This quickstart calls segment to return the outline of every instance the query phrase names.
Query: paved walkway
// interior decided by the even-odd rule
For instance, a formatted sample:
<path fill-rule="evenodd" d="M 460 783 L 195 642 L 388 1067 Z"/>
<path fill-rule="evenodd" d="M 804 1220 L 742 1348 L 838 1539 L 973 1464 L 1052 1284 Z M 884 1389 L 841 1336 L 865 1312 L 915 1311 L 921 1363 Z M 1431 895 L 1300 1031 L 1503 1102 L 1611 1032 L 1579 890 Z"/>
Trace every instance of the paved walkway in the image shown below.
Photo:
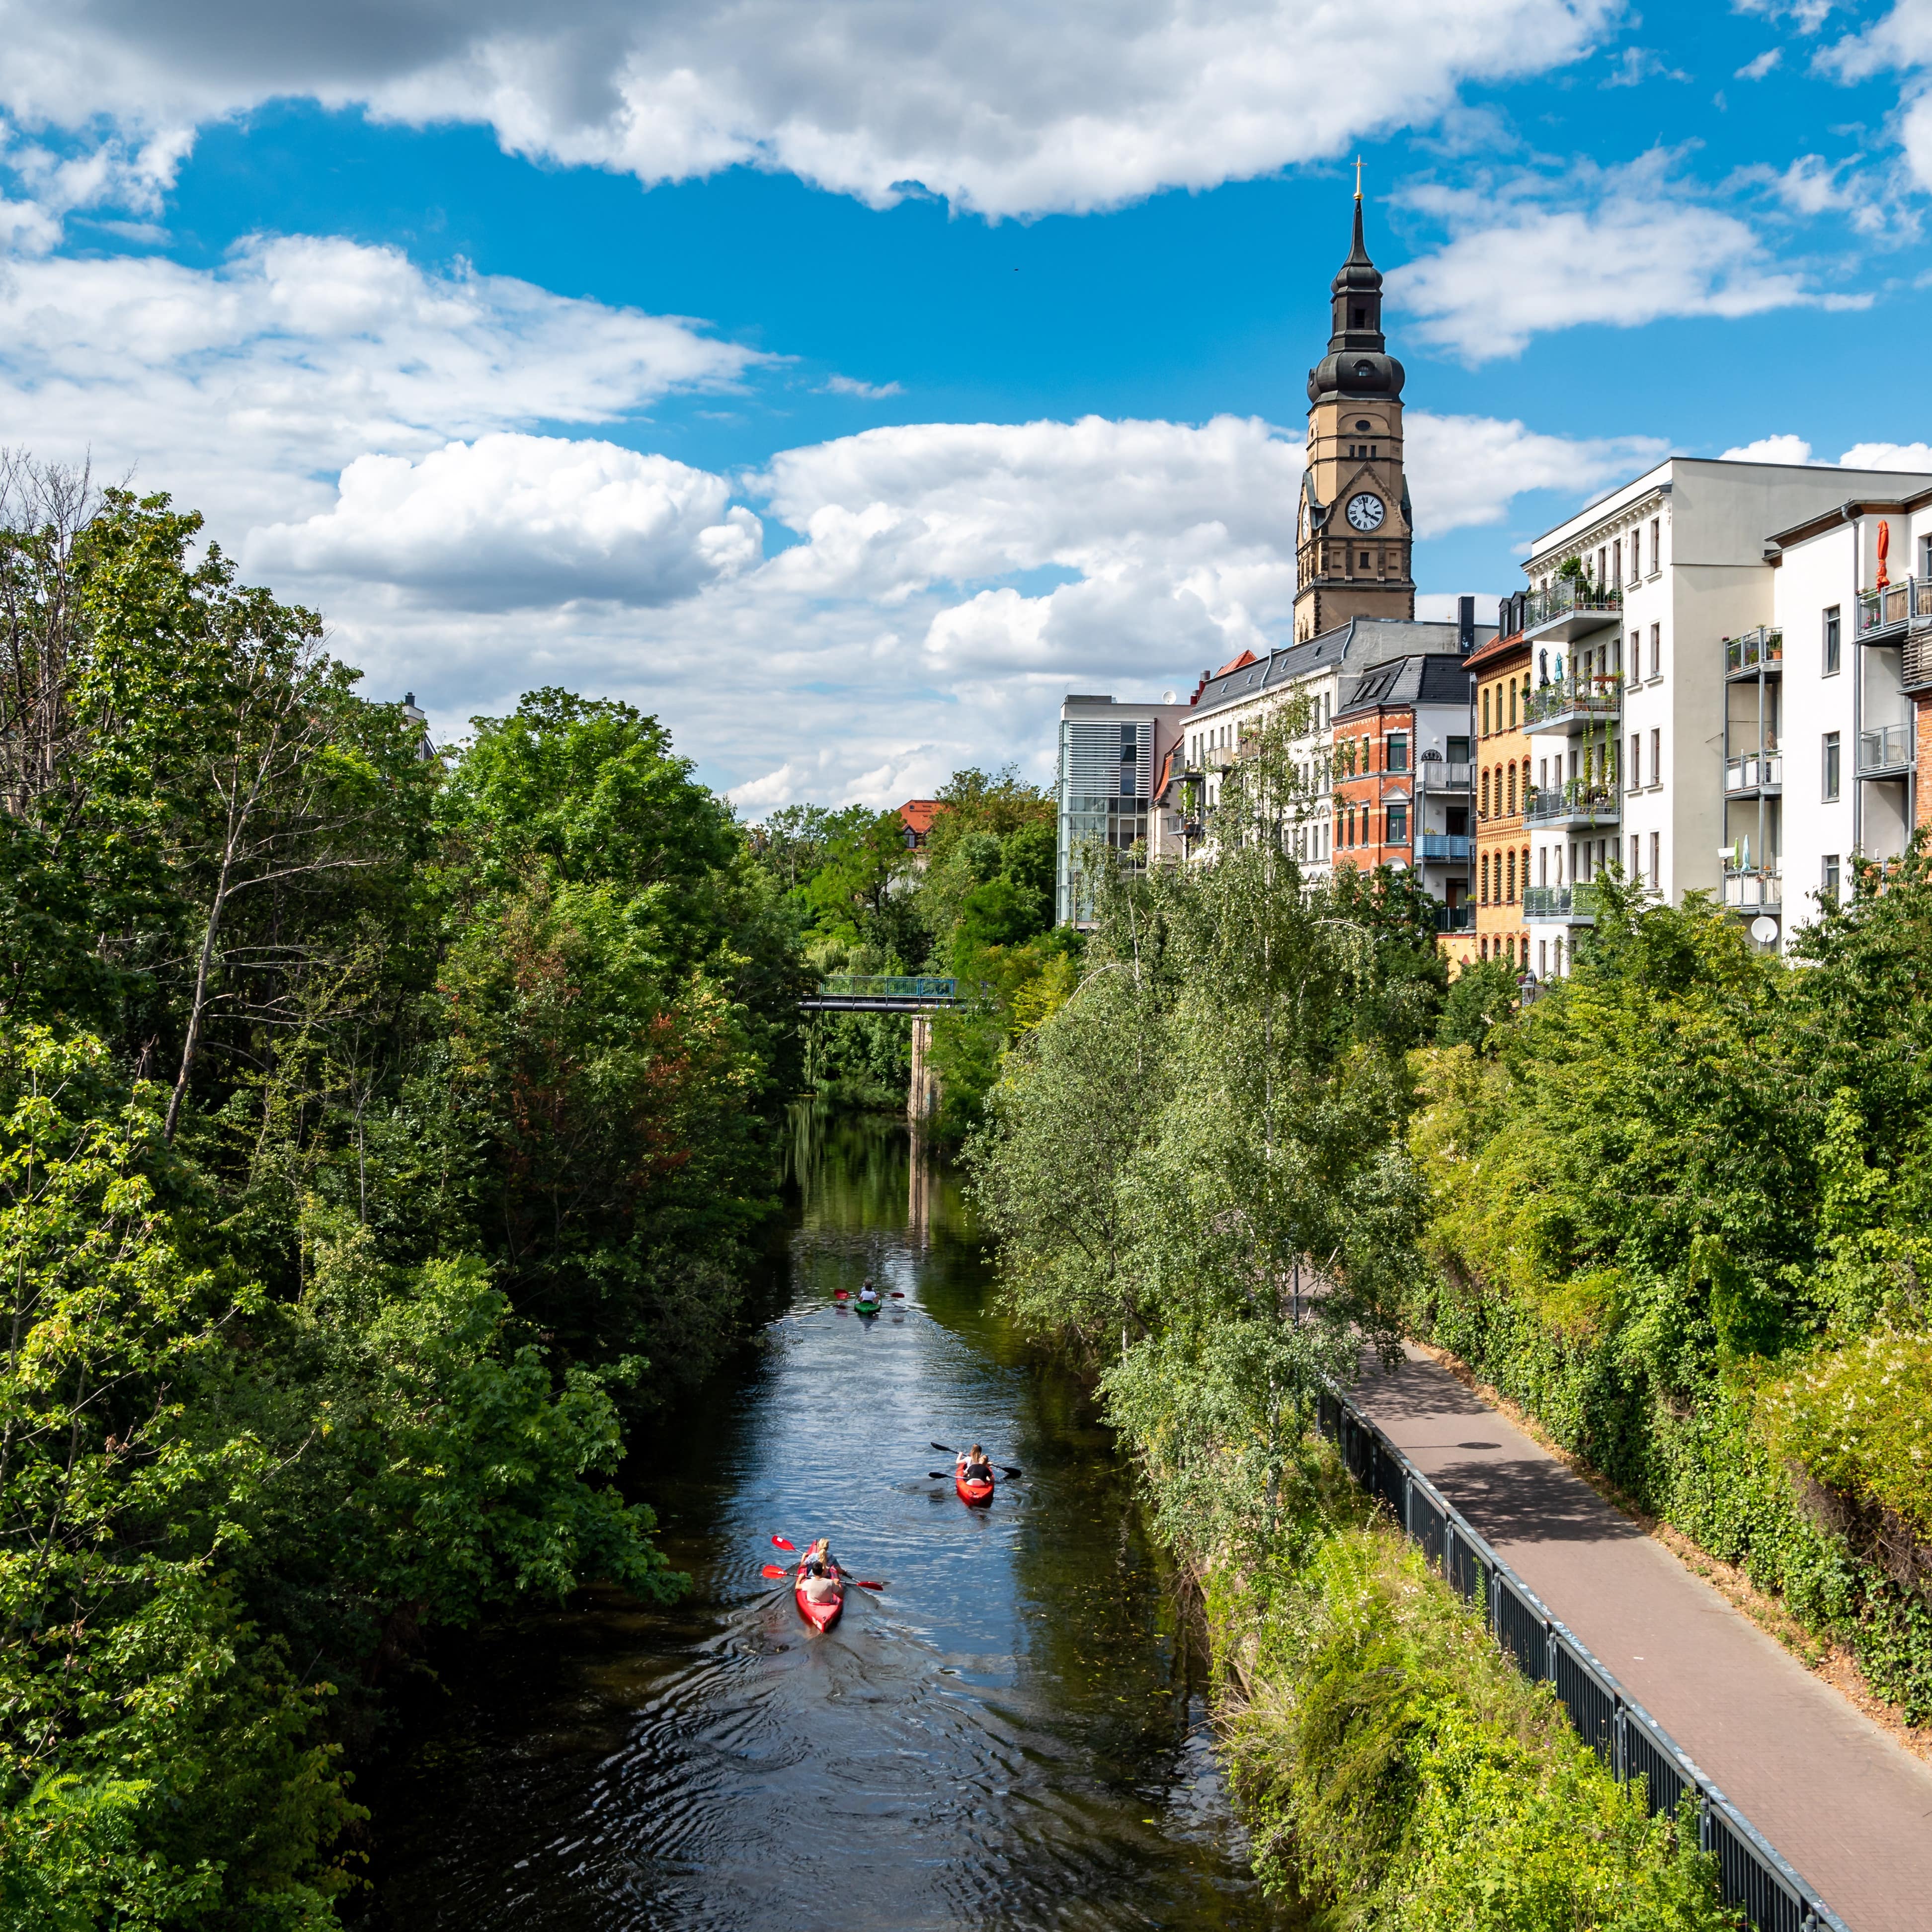
<path fill-rule="evenodd" d="M 1658 1721 L 1854 1932 L 1927 1932 L 1932 1926 L 1932 1770 L 1800 1665 L 1778 1642 L 1440 1366 L 1414 1353 L 1393 1376 L 1371 1371 L 1354 1392 L 1357 1401 Z"/>

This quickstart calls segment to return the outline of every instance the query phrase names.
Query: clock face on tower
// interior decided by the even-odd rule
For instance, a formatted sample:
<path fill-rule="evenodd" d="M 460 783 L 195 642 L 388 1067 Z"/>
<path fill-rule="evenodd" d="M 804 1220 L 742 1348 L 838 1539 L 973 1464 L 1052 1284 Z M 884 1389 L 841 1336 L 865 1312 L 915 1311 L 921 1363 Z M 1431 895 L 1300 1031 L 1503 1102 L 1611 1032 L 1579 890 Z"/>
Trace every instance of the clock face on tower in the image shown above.
<path fill-rule="evenodd" d="M 1352 498 L 1346 507 L 1348 521 L 1358 531 L 1371 532 L 1381 526 L 1385 514 L 1385 508 L 1381 500 L 1372 493 L 1363 492 Z"/>

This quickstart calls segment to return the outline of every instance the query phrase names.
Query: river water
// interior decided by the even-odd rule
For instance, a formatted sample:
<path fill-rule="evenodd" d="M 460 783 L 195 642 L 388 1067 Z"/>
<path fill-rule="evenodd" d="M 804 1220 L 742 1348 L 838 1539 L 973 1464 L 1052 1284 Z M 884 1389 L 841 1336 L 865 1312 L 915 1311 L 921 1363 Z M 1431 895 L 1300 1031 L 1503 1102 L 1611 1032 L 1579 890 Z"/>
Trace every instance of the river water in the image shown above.
<path fill-rule="evenodd" d="M 384 1927 L 589 1932 L 636 1928 L 1251 1928 L 1276 1924 L 1249 1876 L 1212 1755 L 1198 1660 L 1112 1447 L 1072 1382 L 1029 1361 L 989 1302 L 989 1273 L 952 1174 L 913 1150 L 892 1120 L 800 1111 L 794 1116 L 791 1222 L 773 1318 L 758 1351 L 688 1407 L 636 1485 L 659 1511 L 662 1544 L 694 1588 L 670 1611 L 580 1606 L 488 1641 L 448 1674 L 440 1716 L 368 1792 L 379 1825 L 370 1920 Z M 802 1545 L 821 1533 L 858 1575 L 887 1581 L 876 1598 L 851 1592 L 841 1624 L 817 1637 L 760 1574 L 774 1533 Z M 984 1510 L 968 1509 L 943 1480 L 932 1442 L 972 1442 L 1025 1471 Z M 874 1321 L 840 1310 L 832 1297 L 868 1275 L 905 1298 Z"/>

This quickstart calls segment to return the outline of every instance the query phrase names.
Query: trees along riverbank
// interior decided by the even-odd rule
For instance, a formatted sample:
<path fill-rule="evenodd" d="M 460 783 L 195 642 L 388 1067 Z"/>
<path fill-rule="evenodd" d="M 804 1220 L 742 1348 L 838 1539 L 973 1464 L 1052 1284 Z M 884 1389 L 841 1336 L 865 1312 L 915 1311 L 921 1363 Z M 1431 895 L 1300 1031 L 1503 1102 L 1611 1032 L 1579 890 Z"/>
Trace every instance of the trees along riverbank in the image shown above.
<path fill-rule="evenodd" d="M 1096 1376 L 1109 1417 L 1141 1463 L 1160 1530 L 1200 1579 L 1222 1686 L 1228 1759 L 1265 1881 L 1328 1924 L 1389 1927 L 1714 1927 L 1723 1924 L 1710 1863 L 1622 1789 L 1574 1736 L 1550 1691 L 1518 1678 L 1464 1606 L 1370 1510 L 1311 1426 L 1317 1390 L 1438 1304 L 1436 1222 L 1446 1211 L 1432 1143 L 1411 1151 L 1421 1081 L 1479 1064 L 1474 1048 L 1425 1043 L 1478 1036 L 1496 1070 L 1496 1036 L 1518 1030 L 1492 975 L 1475 974 L 1449 1000 L 1428 905 L 1400 875 L 1308 881 L 1288 855 L 1301 810 L 1286 722 L 1224 790 L 1213 867 L 1128 882 L 1106 874 L 1078 989 L 1008 1054 L 969 1157 L 1010 1305 Z"/>
<path fill-rule="evenodd" d="M 266 1928 L 330 1925 L 358 1868 L 352 1766 L 424 1638 L 604 1580 L 649 1597 L 678 1586 L 650 1540 L 651 1517 L 612 1487 L 627 1418 L 703 1373 L 732 1339 L 746 1252 L 770 1204 L 770 1119 L 797 1080 L 798 926 L 722 803 L 694 782 L 661 726 L 624 706 L 539 692 L 447 760 L 430 758 L 398 706 L 364 702 L 311 614 L 242 586 L 192 515 L 14 460 L 0 498 L 0 1241 L 6 1302 L 0 1397 L 0 1927 Z"/>

